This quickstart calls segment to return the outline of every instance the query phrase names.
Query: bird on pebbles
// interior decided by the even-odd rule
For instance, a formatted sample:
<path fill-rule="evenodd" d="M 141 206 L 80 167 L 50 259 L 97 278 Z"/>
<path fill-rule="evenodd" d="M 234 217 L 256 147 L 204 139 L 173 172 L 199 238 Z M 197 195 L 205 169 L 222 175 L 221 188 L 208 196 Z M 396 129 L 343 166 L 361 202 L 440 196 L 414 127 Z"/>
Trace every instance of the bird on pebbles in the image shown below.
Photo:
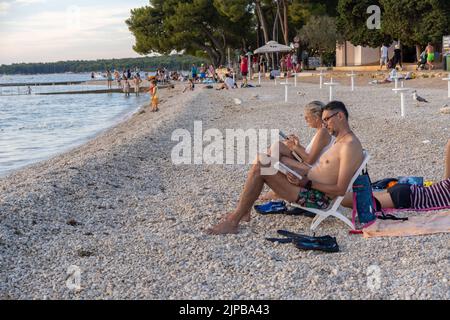
<path fill-rule="evenodd" d="M 428 103 L 428 101 L 424 98 L 418 95 L 416 90 L 415 90 L 411 93 L 413 93 L 413 98 L 415 101 Z"/>

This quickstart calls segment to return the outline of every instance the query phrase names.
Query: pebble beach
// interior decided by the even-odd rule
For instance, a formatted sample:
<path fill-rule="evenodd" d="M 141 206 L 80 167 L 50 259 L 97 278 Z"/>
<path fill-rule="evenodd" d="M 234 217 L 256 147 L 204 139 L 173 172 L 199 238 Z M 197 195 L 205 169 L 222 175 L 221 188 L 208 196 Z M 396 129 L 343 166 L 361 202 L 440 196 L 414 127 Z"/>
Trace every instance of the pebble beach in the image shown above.
<path fill-rule="evenodd" d="M 261 87 L 218 91 L 197 84 L 195 91 L 182 93 L 183 85 L 160 91 L 160 112 L 152 113 L 146 104 L 132 116 L 83 145 L 46 161 L 29 166 L 0 178 L 0 299 L 403 299 L 450 299 L 449 280 L 449 233 L 421 236 L 364 239 L 361 235 L 349 235 L 347 226 L 334 218 L 326 219 L 315 234 L 337 237 L 340 253 L 301 251 L 292 245 L 267 242 L 264 237 L 275 237 L 279 228 L 308 235 L 311 218 L 302 216 L 260 215 L 253 211 L 251 222 L 241 224 L 237 235 L 210 236 L 205 233 L 206 229 L 235 207 L 250 165 L 229 164 L 173 165 L 171 159 L 172 148 L 178 143 L 171 139 L 173 131 L 181 128 L 193 132 L 194 121 L 202 121 L 203 129 L 278 129 L 297 134 L 305 146 L 314 134 L 303 119 L 303 106 L 312 100 L 328 101 L 328 89 L 319 89 L 318 77 L 299 79 L 297 87 L 288 86 L 288 103 L 284 102 L 284 87 L 264 80 Z M 435 181 L 442 179 L 444 146 L 450 137 L 450 114 L 440 114 L 441 107 L 450 103 L 447 93 L 447 83 L 438 78 L 405 81 L 405 87 L 414 89 L 431 103 L 416 104 L 409 92 L 406 97 L 406 118 L 400 117 L 400 96 L 392 92 L 393 84 L 369 85 L 370 78 L 358 79 L 355 91 L 351 92 L 348 77 L 335 77 L 338 83 L 333 99 L 344 101 L 349 110 L 351 127 L 371 156 L 368 167 L 372 181 L 384 178 L 412 175 Z M 72 289 L 67 283 L 73 265 L 80 271 L 80 288 Z M 414 212 L 402 212 L 401 216 L 419 215 Z M 348 217 L 351 210 L 343 209 Z M 236 104 L 236 97 L 243 103 Z"/>

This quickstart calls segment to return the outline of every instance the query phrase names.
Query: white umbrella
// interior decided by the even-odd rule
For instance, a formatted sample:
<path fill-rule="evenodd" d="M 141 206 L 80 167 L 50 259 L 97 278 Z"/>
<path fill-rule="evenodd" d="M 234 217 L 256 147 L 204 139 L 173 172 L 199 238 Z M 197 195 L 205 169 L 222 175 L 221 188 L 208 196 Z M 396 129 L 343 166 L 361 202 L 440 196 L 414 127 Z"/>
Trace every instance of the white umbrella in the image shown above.
<path fill-rule="evenodd" d="M 255 54 L 264 53 L 284 52 L 288 52 L 293 50 L 290 46 L 282 45 L 275 41 L 269 41 L 263 46 L 259 48 L 254 51 Z"/>

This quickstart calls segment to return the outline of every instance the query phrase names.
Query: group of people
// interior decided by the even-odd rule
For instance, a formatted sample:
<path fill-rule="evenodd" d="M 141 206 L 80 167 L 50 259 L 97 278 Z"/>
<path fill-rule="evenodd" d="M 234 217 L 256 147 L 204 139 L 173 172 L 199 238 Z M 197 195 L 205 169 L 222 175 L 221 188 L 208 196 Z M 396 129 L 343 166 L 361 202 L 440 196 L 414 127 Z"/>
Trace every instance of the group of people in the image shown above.
<path fill-rule="evenodd" d="M 393 57 L 389 59 L 389 52 L 388 54 L 389 47 L 384 43 L 381 48 L 380 69 L 382 69 L 384 65 L 388 69 L 392 70 L 397 68 L 398 64 L 402 70 L 403 67 L 402 64 L 402 52 L 399 44 L 395 44 L 394 50 Z M 428 67 L 431 71 L 434 67 L 433 63 L 435 59 L 435 50 L 432 44 L 428 43 L 427 47 L 425 49 L 421 54 L 418 64 L 418 69 L 424 69 L 426 64 Z"/>
<path fill-rule="evenodd" d="M 418 64 L 418 70 L 423 70 L 427 65 L 429 70 L 435 69 L 433 63 L 435 59 L 435 50 L 431 43 L 428 43 L 428 44 L 424 51 L 421 53 L 420 58 Z"/>
<path fill-rule="evenodd" d="M 214 80 L 217 80 L 217 75 L 214 67 L 211 63 L 208 68 L 205 64 L 202 63 L 199 68 L 195 63 L 191 65 L 191 70 L 190 79 L 192 79 L 194 83 L 195 82 L 199 81 L 201 82 L 205 80 L 206 78 L 210 78 Z"/>
<path fill-rule="evenodd" d="M 309 145 L 305 147 L 301 145 L 298 137 L 291 135 L 285 140 L 275 144 L 265 153 L 258 154 L 249 172 L 237 206 L 235 210 L 225 215 L 219 223 L 208 229 L 208 234 L 220 234 L 237 233 L 240 222 L 250 222 L 252 208 L 256 200 L 283 199 L 291 203 L 297 203 L 305 207 L 311 207 L 326 209 L 334 198 L 338 196 L 345 196 L 342 205 L 351 208 L 353 204 L 353 194 L 346 191 L 353 176 L 362 163 L 364 157 L 362 144 L 349 125 L 349 114 L 345 105 L 339 101 L 333 101 L 325 105 L 318 101 L 314 101 L 305 106 L 304 117 L 310 128 L 314 128 L 316 132 Z M 439 207 L 450 207 L 450 139 L 445 151 L 445 179 L 428 187 L 405 184 L 397 184 L 386 191 L 374 193 L 378 211 L 382 208 L 400 208 L 423 209 Z M 291 173 L 283 174 L 272 167 L 278 160 L 300 174 L 304 178 L 300 179 Z M 271 189 L 267 194 L 261 195 L 265 185 Z"/>
<path fill-rule="evenodd" d="M 296 54 L 295 53 L 295 52 L 290 53 L 283 55 L 280 60 L 280 71 L 290 73 L 295 72 L 299 72 L 302 65 L 298 63 L 298 59 Z"/>

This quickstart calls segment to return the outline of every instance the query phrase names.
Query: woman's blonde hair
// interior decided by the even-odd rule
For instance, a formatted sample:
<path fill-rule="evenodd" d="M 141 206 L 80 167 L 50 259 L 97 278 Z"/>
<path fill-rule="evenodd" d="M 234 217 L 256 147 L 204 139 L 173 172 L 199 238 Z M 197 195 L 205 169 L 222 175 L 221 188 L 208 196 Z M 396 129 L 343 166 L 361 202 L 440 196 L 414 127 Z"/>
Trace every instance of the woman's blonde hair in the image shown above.
<path fill-rule="evenodd" d="M 309 102 L 305 107 L 305 111 L 307 111 L 313 115 L 321 118 L 325 105 L 325 104 L 320 101 L 311 101 L 313 102 Z"/>

